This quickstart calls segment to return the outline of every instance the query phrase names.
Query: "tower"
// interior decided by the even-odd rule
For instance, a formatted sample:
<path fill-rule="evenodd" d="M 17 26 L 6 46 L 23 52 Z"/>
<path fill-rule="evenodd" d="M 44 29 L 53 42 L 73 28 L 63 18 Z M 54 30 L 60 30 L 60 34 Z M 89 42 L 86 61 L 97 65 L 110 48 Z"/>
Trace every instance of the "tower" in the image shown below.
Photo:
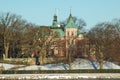
<path fill-rule="evenodd" d="M 59 23 L 58 22 L 56 13 L 53 18 L 53 22 L 50 28 L 51 28 L 52 32 L 52 34 L 54 37 L 54 42 L 52 43 L 54 43 L 53 47 L 55 48 L 50 50 L 52 50 L 51 54 L 52 53 L 56 56 L 64 56 L 65 52 L 64 54 L 62 50 L 64 50 L 62 48 L 64 47 L 62 46 L 61 46 L 63 38 L 64 38 L 64 32 L 61 27 Z"/>
<path fill-rule="evenodd" d="M 76 53 L 76 42 L 77 32 L 77 28 L 74 22 L 72 15 L 70 14 L 68 19 L 67 24 L 65 27 L 65 31 L 66 41 L 66 57 L 70 56 L 69 55 L 69 54 L 74 56 Z"/>
<path fill-rule="evenodd" d="M 57 16 L 55 13 L 53 20 L 53 22 L 51 28 L 55 28 L 58 27 Z"/>

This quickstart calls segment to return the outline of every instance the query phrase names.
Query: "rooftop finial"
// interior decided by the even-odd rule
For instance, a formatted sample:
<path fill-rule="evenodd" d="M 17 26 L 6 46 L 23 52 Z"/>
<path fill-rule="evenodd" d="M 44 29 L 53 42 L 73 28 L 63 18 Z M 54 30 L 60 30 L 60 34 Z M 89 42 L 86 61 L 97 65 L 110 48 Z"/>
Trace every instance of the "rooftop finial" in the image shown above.
<path fill-rule="evenodd" d="M 71 8 L 70 6 L 70 16 L 71 14 L 72 6 Z"/>
<path fill-rule="evenodd" d="M 58 10 L 59 9 L 55 8 L 55 15 L 58 16 Z"/>
<path fill-rule="evenodd" d="M 55 15 L 57 15 L 57 9 L 55 7 Z"/>

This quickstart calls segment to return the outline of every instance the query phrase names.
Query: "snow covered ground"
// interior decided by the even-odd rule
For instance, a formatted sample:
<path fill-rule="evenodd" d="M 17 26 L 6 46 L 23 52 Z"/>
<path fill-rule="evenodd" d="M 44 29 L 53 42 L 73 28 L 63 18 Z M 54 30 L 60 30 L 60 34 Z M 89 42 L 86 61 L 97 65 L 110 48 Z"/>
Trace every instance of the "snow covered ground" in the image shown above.
<path fill-rule="evenodd" d="M 1 66 L 4 70 L 8 70 L 16 67 L 20 67 L 16 69 L 19 70 L 64 70 L 68 69 L 68 64 L 59 63 L 57 64 L 48 64 L 41 66 L 42 65 L 37 66 L 39 65 L 34 65 L 22 67 L 25 65 L 14 65 L 10 64 L 0 63 L 0 68 Z M 99 69 L 99 66 L 98 62 L 92 62 L 86 59 L 77 58 L 76 60 L 71 63 L 72 70 L 73 69 Z M 113 63 L 112 62 L 104 61 L 103 68 L 104 69 L 120 69 L 120 66 Z"/>
<path fill-rule="evenodd" d="M 96 66 L 96 69 L 99 69 L 99 63 L 97 62 L 92 62 L 86 59 L 76 59 L 72 64 L 71 62 L 72 66 L 72 69 L 95 69 Z M 111 62 L 105 61 L 104 60 L 103 69 L 120 69 L 120 66 Z"/>
<path fill-rule="evenodd" d="M 25 65 L 16 65 L 3 63 L 0 63 L 0 68 L 5 69 L 3 70 L 8 70 L 12 69 L 16 67 L 21 67 Z"/>

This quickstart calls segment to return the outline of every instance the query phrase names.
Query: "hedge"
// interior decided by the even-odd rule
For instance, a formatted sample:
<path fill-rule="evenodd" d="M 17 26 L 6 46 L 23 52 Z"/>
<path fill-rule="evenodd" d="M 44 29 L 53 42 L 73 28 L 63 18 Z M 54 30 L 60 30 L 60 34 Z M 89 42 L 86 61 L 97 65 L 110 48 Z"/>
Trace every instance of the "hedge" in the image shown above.
<path fill-rule="evenodd" d="M 6 70 L 0 71 L 1 74 L 39 74 L 52 73 L 120 73 L 120 69 L 103 69 L 99 70 L 101 69 L 97 70 L 87 69 L 81 69 L 83 70 L 80 69 L 78 70 Z"/>

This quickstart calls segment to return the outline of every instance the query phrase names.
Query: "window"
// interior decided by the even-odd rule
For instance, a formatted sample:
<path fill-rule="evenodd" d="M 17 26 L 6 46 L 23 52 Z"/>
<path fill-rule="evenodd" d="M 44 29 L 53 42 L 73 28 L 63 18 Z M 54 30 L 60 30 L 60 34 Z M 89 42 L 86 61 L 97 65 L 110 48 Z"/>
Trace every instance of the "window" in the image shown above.
<path fill-rule="evenodd" d="M 58 54 L 60 54 L 60 50 L 58 50 Z"/>
<path fill-rule="evenodd" d="M 74 36 L 74 32 L 72 32 L 72 36 Z"/>
<path fill-rule="evenodd" d="M 67 32 L 68 37 L 69 36 L 69 32 Z"/>
<path fill-rule="evenodd" d="M 70 45 L 70 41 L 68 41 L 68 45 Z"/>
<path fill-rule="evenodd" d="M 74 40 L 72 40 L 72 44 L 74 44 Z"/>

